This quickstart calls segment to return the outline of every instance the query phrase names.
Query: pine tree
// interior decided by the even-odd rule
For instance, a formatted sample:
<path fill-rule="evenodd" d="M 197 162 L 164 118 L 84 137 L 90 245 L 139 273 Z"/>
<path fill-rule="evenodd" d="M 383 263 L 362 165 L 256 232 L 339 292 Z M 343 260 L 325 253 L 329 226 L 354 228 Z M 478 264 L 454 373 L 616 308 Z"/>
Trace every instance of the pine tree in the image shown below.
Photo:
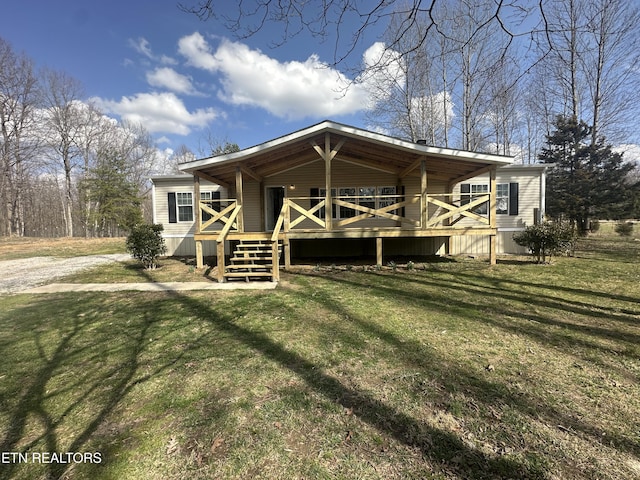
<path fill-rule="evenodd" d="M 557 116 L 555 123 L 556 130 L 547 137 L 547 147 L 543 148 L 539 158 L 541 162 L 551 164 L 547 179 L 547 212 L 551 217 L 569 219 L 582 234 L 588 230 L 590 218 L 620 219 L 631 213 L 637 189 L 631 185 L 629 174 L 633 168 L 632 164 L 624 161 L 622 154 L 613 152 L 610 145 L 605 145 L 605 138 L 598 139 L 596 143 L 592 143 L 591 128 L 583 121 L 578 122 L 575 117 Z"/>
<path fill-rule="evenodd" d="M 129 231 L 133 226 L 142 221 L 141 206 L 141 199 L 136 185 L 128 179 L 126 162 L 118 155 L 112 152 L 99 152 L 97 165 L 92 169 L 82 185 L 93 205 L 93 209 L 89 217 L 99 236 L 110 236 L 123 230 Z"/>

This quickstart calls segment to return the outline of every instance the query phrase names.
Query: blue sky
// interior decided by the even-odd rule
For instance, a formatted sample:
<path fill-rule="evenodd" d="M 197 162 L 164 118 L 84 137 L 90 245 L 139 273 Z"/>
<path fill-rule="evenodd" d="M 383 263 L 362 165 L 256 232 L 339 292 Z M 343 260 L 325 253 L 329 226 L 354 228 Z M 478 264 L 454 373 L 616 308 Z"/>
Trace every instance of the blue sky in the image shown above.
<path fill-rule="evenodd" d="M 87 99 L 91 99 L 109 115 L 142 123 L 152 134 L 161 149 L 176 149 L 183 143 L 197 153 L 205 144 L 202 139 L 209 133 L 217 139 L 233 142 L 245 148 L 327 119 L 365 127 L 363 110 L 367 103 L 365 88 L 358 81 L 345 91 L 341 89 L 354 79 L 349 73 L 322 66 L 333 61 L 333 43 L 331 39 L 325 43 L 304 34 L 278 48 L 271 46 L 279 37 L 277 32 L 268 28 L 255 37 L 240 41 L 213 19 L 206 22 L 177 9 L 178 0 L 113 0 L 106 2 L 75 0 L 23 0 L 19 2 L 4 2 L 0 19 L 0 36 L 11 44 L 16 51 L 23 52 L 38 66 L 61 70 L 83 83 Z M 374 53 L 376 38 L 367 39 L 349 59 L 352 63 Z"/>

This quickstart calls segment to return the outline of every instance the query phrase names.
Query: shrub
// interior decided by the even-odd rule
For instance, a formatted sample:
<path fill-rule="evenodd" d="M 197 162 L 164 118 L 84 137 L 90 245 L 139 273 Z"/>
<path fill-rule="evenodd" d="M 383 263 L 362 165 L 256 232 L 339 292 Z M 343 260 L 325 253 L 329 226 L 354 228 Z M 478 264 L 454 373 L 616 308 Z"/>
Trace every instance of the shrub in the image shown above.
<path fill-rule="evenodd" d="M 146 269 L 156 269 L 158 258 L 166 252 L 166 246 L 161 234 L 163 230 L 163 226 L 159 224 L 138 224 L 133 227 L 129 236 L 127 237 L 126 244 L 127 251 L 135 258 L 141 262 Z"/>
<path fill-rule="evenodd" d="M 622 222 L 624 223 L 620 223 L 616 224 L 615 228 L 615 232 L 621 236 L 631 236 L 633 232 L 633 224 L 630 222 Z"/>
<path fill-rule="evenodd" d="M 514 241 L 519 245 L 527 247 L 533 256 L 536 257 L 537 263 L 544 263 L 553 255 L 557 255 L 568 254 L 574 250 L 577 235 L 572 225 L 567 222 L 546 222 L 539 224 L 526 227 L 524 231 L 513 236 Z"/>
<path fill-rule="evenodd" d="M 590 223 L 590 229 L 591 233 L 595 233 L 599 231 L 600 229 L 600 224 L 599 220 L 592 220 Z"/>

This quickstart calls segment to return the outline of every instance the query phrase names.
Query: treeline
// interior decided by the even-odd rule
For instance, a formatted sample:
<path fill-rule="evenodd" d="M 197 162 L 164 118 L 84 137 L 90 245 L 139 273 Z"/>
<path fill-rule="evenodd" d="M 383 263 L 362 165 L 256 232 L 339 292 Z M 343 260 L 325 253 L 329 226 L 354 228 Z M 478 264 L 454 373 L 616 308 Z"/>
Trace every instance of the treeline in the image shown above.
<path fill-rule="evenodd" d="M 638 143 L 636 119 L 640 111 L 640 76 L 637 69 L 640 62 L 640 15 L 637 2 L 625 0 L 568 0 L 497 2 L 478 0 L 407 0 L 394 3 L 389 14 L 390 21 L 384 37 L 385 50 L 374 64 L 377 88 L 373 91 L 376 108 L 371 111 L 370 122 L 403 138 L 427 140 L 427 144 L 517 156 L 524 163 L 536 163 L 547 136 L 552 133 L 558 115 L 583 121 L 590 127 L 590 143 L 595 145 L 603 136 L 616 145 Z M 346 7 L 353 4 L 353 0 L 333 0 L 331 4 Z"/>
<path fill-rule="evenodd" d="M 86 100 L 81 83 L 64 72 L 46 69 L 37 70 L 32 60 L 23 54 L 17 53 L 9 43 L 0 38 L 0 208 L 0 235 L 57 237 L 62 236 L 120 236 L 133 224 L 150 215 L 150 206 L 147 198 L 149 174 L 166 168 L 150 134 L 141 126 L 117 121 L 107 116 Z"/>

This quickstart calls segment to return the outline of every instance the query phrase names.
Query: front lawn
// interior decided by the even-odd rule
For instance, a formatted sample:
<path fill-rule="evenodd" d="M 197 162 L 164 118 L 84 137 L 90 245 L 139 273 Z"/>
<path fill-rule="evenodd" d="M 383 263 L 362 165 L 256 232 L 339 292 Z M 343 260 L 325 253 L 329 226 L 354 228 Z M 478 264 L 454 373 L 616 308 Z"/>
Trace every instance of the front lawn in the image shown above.
<path fill-rule="evenodd" d="M 91 293 L 0 296 L 0 442 L 0 451 L 28 455 L 28 462 L 4 462 L 0 467 L 0 478 L 183 479 L 235 478 L 294 479 L 521 478 L 560 479 L 632 479 L 640 477 L 640 241 L 608 239 L 583 241 L 576 257 L 555 259 L 552 265 L 537 265 L 518 259 L 502 260 L 495 268 L 474 259 L 415 265 L 413 269 L 311 268 L 284 275 L 277 291 L 225 291 L 170 294 L 152 293 Z M 33 455 L 50 452 L 100 453 L 84 463 L 33 462 Z"/>

